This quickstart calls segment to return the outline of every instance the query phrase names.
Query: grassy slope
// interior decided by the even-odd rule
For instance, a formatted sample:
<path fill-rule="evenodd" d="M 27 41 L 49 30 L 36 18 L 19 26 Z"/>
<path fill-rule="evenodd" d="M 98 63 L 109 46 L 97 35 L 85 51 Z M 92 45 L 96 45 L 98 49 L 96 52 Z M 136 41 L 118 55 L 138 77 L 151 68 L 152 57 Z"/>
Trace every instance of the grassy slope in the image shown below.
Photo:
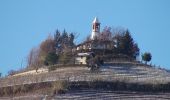
<path fill-rule="evenodd" d="M 161 89 L 163 89 L 167 87 L 170 87 L 169 84 L 168 84 L 170 80 L 170 74 L 164 70 L 161 70 L 156 68 L 152 68 L 148 66 L 144 66 L 140 64 L 136 64 L 127 62 L 128 63 L 119 63 L 109 64 L 109 63 L 102 67 L 99 72 L 95 73 L 91 73 L 88 68 L 84 67 L 75 67 L 59 68 L 56 70 L 48 73 L 44 73 L 35 75 L 30 75 L 20 76 L 10 77 L 3 79 L 0 80 L 1 87 L 10 86 L 14 86 L 12 85 L 17 84 L 19 86 L 24 83 L 25 84 L 32 84 L 23 86 L 26 87 L 25 92 L 27 88 L 30 89 L 28 92 L 34 91 L 33 93 L 41 94 L 45 95 L 46 94 L 50 95 L 47 93 L 53 94 L 54 90 L 58 88 L 65 88 L 61 86 L 60 86 L 56 88 L 56 86 L 58 86 L 58 83 L 54 85 L 43 85 L 42 84 L 42 88 L 40 84 L 36 86 L 35 84 L 35 86 L 31 83 L 40 83 L 44 82 L 47 83 L 51 81 L 66 80 L 67 82 L 82 81 L 86 81 L 82 83 L 87 83 L 94 87 L 95 87 L 95 83 L 89 83 L 98 81 L 104 82 L 114 82 L 110 87 L 121 87 L 116 90 L 121 90 L 122 86 L 124 86 L 123 92 L 124 90 L 126 91 L 132 89 L 127 83 L 133 85 L 134 87 L 137 82 L 136 89 L 138 86 L 138 91 L 142 90 L 141 85 L 143 86 L 145 85 L 146 87 L 142 87 L 147 89 L 146 91 L 150 90 L 150 89 L 154 91 L 156 85 L 163 84 L 166 84 L 163 86 L 161 85 Z M 45 93 L 39 91 L 45 91 L 41 89 L 43 88 L 50 91 L 48 93 L 44 92 Z M 117 86 L 115 86 L 115 82 L 119 82 L 121 83 L 117 83 Z M 100 88 L 106 86 L 96 86 Z M 30 87 L 34 87 L 36 88 L 32 88 L 32 91 Z M 14 92 L 18 90 L 16 88 Z M 153 84 L 151 85 L 147 86 L 149 85 L 147 84 Z M 19 87 L 17 88 L 21 90 Z M 156 89 L 159 90 L 160 88 Z M 52 83 L 53 82 L 49 83 L 52 84 Z"/>

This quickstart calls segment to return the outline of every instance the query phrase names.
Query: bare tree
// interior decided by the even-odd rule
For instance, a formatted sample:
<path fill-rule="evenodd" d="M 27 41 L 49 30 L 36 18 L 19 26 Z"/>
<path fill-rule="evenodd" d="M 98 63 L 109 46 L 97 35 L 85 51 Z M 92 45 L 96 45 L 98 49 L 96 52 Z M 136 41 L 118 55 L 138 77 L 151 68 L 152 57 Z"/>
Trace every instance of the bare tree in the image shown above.
<path fill-rule="evenodd" d="M 99 33 L 98 39 L 103 41 L 107 40 L 111 40 L 112 38 L 112 36 L 111 27 L 107 27 L 107 25 L 100 34 Z"/>
<path fill-rule="evenodd" d="M 41 66 L 42 64 L 40 60 L 40 49 L 38 48 L 32 48 L 28 56 L 27 60 L 28 66 L 27 67 L 37 68 Z"/>
<path fill-rule="evenodd" d="M 113 27 L 111 31 L 112 31 L 113 38 L 115 35 L 121 35 L 125 33 L 127 29 L 123 27 Z"/>
<path fill-rule="evenodd" d="M 55 52 L 55 43 L 54 39 L 50 34 L 47 39 L 41 43 L 40 48 L 40 53 L 42 53 L 46 55 L 49 53 L 54 52 Z"/>
<path fill-rule="evenodd" d="M 12 76 L 12 75 L 16 74 L 17 71 L 13 70 L 9 70 L 8 73 L 8 75 Z"/>

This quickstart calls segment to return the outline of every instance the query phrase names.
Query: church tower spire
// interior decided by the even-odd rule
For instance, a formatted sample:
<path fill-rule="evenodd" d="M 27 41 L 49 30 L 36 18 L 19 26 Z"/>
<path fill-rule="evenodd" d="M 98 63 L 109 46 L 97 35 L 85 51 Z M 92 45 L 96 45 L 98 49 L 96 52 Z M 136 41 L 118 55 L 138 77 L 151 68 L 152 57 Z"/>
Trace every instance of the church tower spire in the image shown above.
<path fill-rule="evenodd" d="M 100 23 L 97 17 L 95 17 L 94 21 L 93 19 L 92 28 L 91 39 L 94 40 L 100 32 Z"/>

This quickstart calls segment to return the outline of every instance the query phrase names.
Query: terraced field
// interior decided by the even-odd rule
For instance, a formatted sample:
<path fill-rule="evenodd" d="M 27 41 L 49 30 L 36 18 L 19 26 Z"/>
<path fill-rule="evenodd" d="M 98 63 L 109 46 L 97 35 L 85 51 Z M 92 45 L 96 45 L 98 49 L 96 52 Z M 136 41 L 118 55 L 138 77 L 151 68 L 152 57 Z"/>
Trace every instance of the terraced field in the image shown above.
<path fill-rule="evenodd" d="M 135 92 L 131 92 L 123 91 L 125 92 L 115 91 L 99 90 L 75 90 L 73 91 L 69 91 L 69 92 L 65 94 L 57 95 L 53 98 L 56 100 L 170 100 L 170 93 L 147 93 Z"/>
<path fill-rule="evenodd" d="M 85 67 L 74 67 L 58 68 L 54 71 L 50 72 L 35 74 L 37 75 L 31 74 L 30 74 L 22 76 L 23 75 L 16 76 L 12 76 L 0 79 L 0 87 L 3 87 L 17 85 L 28 84 L 44 82 L 48 82 L 62 80 L 66 80 L 70 82 L 85 81 L 92 81 L 96 80 L 109 81 L 113 81 L 117 80 L 129 83 L 141 83 L 146 84 L 144 83 L 161 84 L 165 84 L 170 82 L 170 74 L 168 71 L 143 65 L 144 64 L 136 64 L 129 62 L 125 62 L 127 63 L 107 63 L 103 66 L 98 71 L 94 73 L 90 72 L 89 68 Z M 56 95 L 52 97 L 51 95 L 51 97 L 47 95 L 46 96 L 47 100 L 49 99 L 60 100 L 90 100 L 88 99 L 95 100 L 113 100 L 111 99 L 118 100 L 170 100 L 170 93 L 148 93 L 124 91 L 117 91 L 97 90 L 88 90 L 84 89 L 86 90 L 71 90 L 69 91 L 65 94 Z M 14 100 L 40 100 L 46 97 L 44 96 L 46 95 L 34 95 L 32 96 L 27 96 L 13 97 Z M 0 100 L 7 100 L 12 98 L 4 97 L 0 97 Z"/>
<path fill-rule="evenodd" d="M 0 79 L 0 87 L 10 86 L 23 84 L 27 84 L 43 82 L 55 81 L 59 80 L 76 81 L 90 81 L 95 80 L 112 81 L 116 80 L 130 82 L 141 83 L 166 83 L 170 82 L 170 73 L 165 70 L 150 67 L 138 64 L 138 65 L 132 64 L 134 63 L 129 63 L 114 64 L 108 63 L 101 67 L 99 71 L 95 73 L 91 73 L 88 67 L 73 67 L 61 68 L 57 68 L 55 71 L 37 74 L 32 74 L 16 76 L 11 76 L 4 78 Z"/>
<path fill-rule="evenodd" d="M 0 100 L 31 100 L 170 100 L 170 93 L 146 93 L 138 92 L 116 91 L 99 90 L 73 90 L 71 91 L 70 91 L 65 94 L 59 94 L 54 96 L 44 95 L 30 95 L 14 97 L 5 97 L 1 98 L 0 96 Z"/>

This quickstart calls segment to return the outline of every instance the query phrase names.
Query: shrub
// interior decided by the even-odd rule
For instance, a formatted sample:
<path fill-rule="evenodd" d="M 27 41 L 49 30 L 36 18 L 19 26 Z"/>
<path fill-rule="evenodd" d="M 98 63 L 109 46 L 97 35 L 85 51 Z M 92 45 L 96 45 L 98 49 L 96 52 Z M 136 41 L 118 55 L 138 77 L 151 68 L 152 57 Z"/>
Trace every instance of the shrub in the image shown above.
<path fill-rule="evenodd" d="M 49 69 L 47 70 L 52 71 L 56 69 L 56 66 L 52 65 L 47 68 Z"/>
<path fill-rule="evenodd" d="M 48 53 L 45 59 L 45 64 L 48 65 L 52 65 L 56 64 L 58 56 L 56 55 L 58 54 L 52 53 Z"/>
<path fill-rule="evenodd" d="M 142 60 L 145 61 L 146 65 L 147 63 L 148 62 L 150 61 L 152 57 L 151 53 L 147 52 L 145 52 L 142 56 Z"/>
<path fill-rule="evenodd" d="M 56 94 L 62 94 L 66 92 L 68 88 L 68 82 L 66 81 L 57 81 L 52 83 L 53 95 Z"/>

